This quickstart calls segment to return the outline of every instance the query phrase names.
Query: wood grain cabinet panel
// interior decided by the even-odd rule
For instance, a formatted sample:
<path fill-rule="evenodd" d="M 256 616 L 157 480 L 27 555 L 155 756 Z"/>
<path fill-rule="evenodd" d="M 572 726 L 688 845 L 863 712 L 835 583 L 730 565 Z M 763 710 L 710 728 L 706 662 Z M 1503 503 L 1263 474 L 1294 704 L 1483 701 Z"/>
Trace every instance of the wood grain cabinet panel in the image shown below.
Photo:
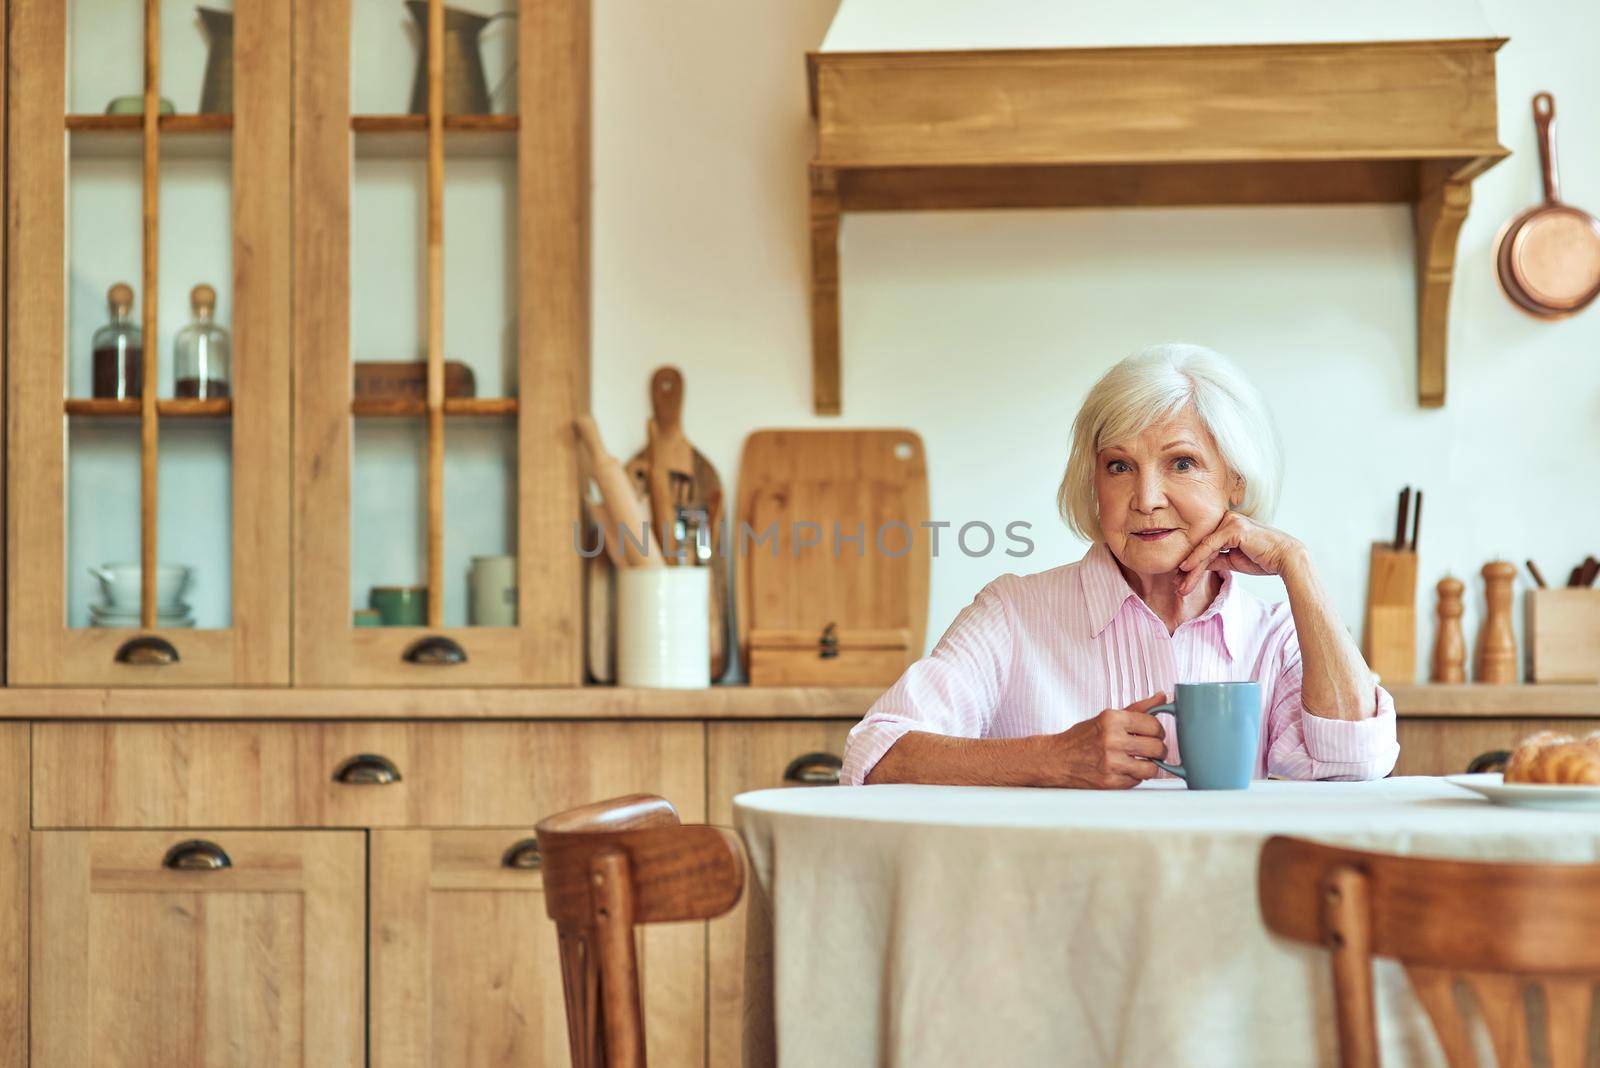
<path fill-rule="evenodd" d="M 532 826 L 542 816 L 576 804 L 644 789 L 665 794 L 692 820 L 703 810 L 703 727 L 697 723 L 64 723 L 34 725 L 34 825 L 38 827 L 377 827 Z M 341 766 L 364 755 L 372 773 L 387 763 L 400 778 L 388 783 L 347 783 L 334 779 Z"/>
<path fill-rule="evenodd" d="M 28 828 L 28 729 L 25 723 L 0 723 L 0 1068 L 22 1068 L 26 1064 L 28 1004 L 27 980 L 30 835 Z"/>
<path fill-rule="evenodd" d="M 793 785 L 785 780 L 785 772 L 797 758 L 816 753 L 842 756 L 845 739 L 855 721 L 784 721 L 760 723 L 712 723 L 707 726 L 707 822 L 733 827 L 733 797 L 744 791 Z M 710 922 L 708 937 L 708 1068 L 739 1068 L 742 1062 L 743 982 L 746 911 L 745 898 L 730 914 Z"/>
<path fill-rule="evenodd" d="M 372 1065 L 376 1068 L 456 1068 L 515 1068 L 568 1064 L 568 1044 L 555 927 L 546 917 L 539 870 L 507 865 L 510 855 L 537 856 L 531 828 L 448 830 L 384 830 L 373 833 L 371 912 Z M 639 940 L 651 1065 L 684 1066 L 703 1064 L 705 945 L 700 924 L 679 924 L 641 929 Z"/>
<path fill-rule="evenodd" d="M 1512 749 L 1524 738 L 1538 731 L 1551 730 L 1579 737 L 1600 728 L 1600 719 L 1564 718 L 1553 719 L 1460 717 L 1435 719 L 1402 717 L 1398 725 L 1400 754 L 1394 775 L 1443 775 L 1464 773 L 1472 759 L 1485 752 Z"/>
<path fill-rule="evenodd" d="M 32 1068 L 92 1068 L 127 1065 L 219 1065 L 268 1068 L 358 1066 L 364 1062 L 363 930 L 366 844 L 359 832 L 216 832 L 46 832 L 33 835 L 31 1009 Z M 163 864 L 171 849 L 196 837 L 227 854 L 231 865 L 217 870 L 175 870 Z"/>

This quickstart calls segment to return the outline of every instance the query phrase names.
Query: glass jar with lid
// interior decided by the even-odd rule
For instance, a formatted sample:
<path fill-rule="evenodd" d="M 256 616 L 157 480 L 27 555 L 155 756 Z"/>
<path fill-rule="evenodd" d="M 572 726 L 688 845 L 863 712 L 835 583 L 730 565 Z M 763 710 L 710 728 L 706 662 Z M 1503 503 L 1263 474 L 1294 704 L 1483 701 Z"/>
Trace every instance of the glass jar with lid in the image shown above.
<path fill-rule="evenodd" d="M 92 394 L 94 398 L 115 399 L 132 399 L 139 397 L 142 387 L 142 337 L 140 328 L 131 321 L 130 313 L 134 298 L 133 288 L 125 283 L 117 283 L 110 287 L 107 298 L 112 320 L 96 331 L 92 340 Z"/>
<path fill-rule="evenodd" d="M 200 284 L 191 289 L 191 298 L 194 320 L 178 332 L 174 345 L 174 396 L 182 398 L 224 398 L 229 396 L 231 346 L 228 331 L 214 322 L 216 292 L 210 285 Z"/>

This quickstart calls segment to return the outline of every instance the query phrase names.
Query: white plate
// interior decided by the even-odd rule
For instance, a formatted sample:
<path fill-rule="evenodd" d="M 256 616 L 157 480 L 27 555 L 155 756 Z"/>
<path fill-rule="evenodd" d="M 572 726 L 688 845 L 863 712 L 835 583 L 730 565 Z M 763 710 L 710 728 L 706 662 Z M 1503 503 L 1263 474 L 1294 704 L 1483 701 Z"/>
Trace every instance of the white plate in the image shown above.
<path fill-rule="evenodd" d="M 1447 781 L 1482 795 L 1495 804 L 1528 808 L 1600 811 L 1600 785 L 1572 785 L 1517 783 L 1506 784 L 1501 773 L 1447 775 Z"/>

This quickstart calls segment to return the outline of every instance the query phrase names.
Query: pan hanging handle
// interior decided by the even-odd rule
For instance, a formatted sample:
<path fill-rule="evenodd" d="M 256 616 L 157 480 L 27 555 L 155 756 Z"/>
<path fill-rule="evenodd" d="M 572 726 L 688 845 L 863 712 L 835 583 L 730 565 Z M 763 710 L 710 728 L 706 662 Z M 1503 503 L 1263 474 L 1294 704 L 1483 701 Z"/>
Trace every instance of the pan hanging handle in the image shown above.
<path fill-rule="evenodd" d="M 1555 107 L 1553 95 L 1545 90 L 1533 96 L 1532 106 L 1540 156 L 1544 196 L 1547 204 L 1559 202 L 1559 177 L 1554 142 L 1553 122 L 1555 117 Z"/>

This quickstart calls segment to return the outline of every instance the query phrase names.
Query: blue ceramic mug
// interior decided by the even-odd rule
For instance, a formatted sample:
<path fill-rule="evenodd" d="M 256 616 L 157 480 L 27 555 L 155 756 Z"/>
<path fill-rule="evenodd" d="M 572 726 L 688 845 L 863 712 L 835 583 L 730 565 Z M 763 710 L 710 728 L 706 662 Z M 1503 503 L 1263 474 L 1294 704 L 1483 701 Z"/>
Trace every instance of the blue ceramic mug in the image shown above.
<path fill-rule="evenodd" d="M 1176 684 L 1176 700 L 1150 708 L 1150 714 L 1166 712 L 1175 715 L 1178 743 L 1183 765 L 1172 765 L 1156 759 L 1157 766 L 1186 780 L 1189 789 L 1245 789 L 1249 785 L 1256 762 L 1262 709 L 1260 684 L 1254 682 L 1222 682 L 1216 683 Z"/>

